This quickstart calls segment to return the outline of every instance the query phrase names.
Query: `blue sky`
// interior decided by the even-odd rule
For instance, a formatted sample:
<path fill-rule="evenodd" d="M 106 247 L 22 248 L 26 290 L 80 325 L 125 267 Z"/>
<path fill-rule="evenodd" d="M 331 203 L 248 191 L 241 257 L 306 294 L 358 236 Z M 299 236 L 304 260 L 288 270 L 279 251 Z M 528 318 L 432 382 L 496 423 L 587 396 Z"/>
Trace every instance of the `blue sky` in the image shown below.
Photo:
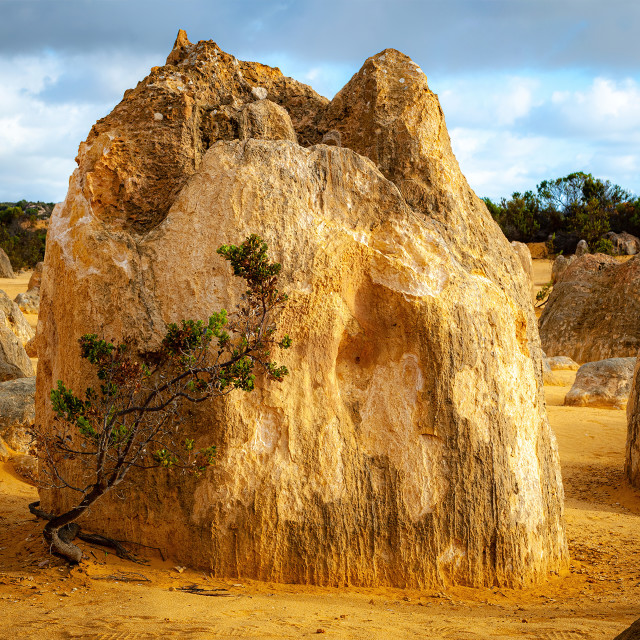
<path fill-rule="evenodd" d="M 498 197 L 533 187 L 543 179 L 562 176 L 576 170 L 589 172 L 640 193 L 640 2 L 634 0 L 185 0 L 0 0 L 0 201 L 24 199 L 63 200 L 78 146 L 96 120 L 108 113 L 130 87 L 166 58 L 179 27 L 187 30 L 190 40 L 211 39 L 237 57 L 273 65 L 331 98 L 370 56 L 390 46 L 410 55 L 427 74 L 430 86 L 440 97 L 455 152 L 464 174 L 480 196 Z"/>

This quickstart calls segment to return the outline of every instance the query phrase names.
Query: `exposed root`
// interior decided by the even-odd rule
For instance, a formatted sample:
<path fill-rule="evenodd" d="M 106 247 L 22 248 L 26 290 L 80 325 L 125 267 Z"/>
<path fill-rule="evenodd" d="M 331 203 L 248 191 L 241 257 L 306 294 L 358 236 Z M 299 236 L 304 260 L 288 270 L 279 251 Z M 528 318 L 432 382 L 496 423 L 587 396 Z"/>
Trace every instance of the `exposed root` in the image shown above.
<path fill-rule="evenodd" d="M 50 526 L 55 516 L 39 509 L 40 501 L 35 501 L 28 506 L 30 512 L 37 517 L 49 521 L 42 532 L 53 553 L 75 564 L 79 563 L 82 558 L 82 549 L 71 543 L 76 537 L 85 542 L 99 546 L 112 548 L 118 557 L 141 564 L 145 563 L 134 556 L 118 541 L 98 534 L 84 533 L 79 525 L 73 522 L 58 528 Z"/>

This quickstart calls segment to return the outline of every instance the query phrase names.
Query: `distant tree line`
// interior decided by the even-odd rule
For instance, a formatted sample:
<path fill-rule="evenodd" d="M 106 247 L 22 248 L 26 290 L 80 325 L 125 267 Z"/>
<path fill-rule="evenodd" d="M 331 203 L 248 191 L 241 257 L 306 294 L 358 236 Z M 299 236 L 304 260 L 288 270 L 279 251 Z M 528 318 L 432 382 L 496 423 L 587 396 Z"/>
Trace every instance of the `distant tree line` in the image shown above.
<path fill-rule="evenodd" d="M 42 261 L 44 257 L 47 231 L 40 222 L 49 220 L 55 203 L 33 202 L 22 200 L 18 202 L 6 203 L 0 203 L 0 246 L 8 256 L 14 269 L 33 268 L 37 262 Z"/>
<path fill-rule="evenodd" d="M 508 239 L 524 242 L 547 242 L 553 252 L 573 253 L 579 240 L 584 239 L 592 252 L 613 253 L 612 241 L 602 237 L 610 231 L 617 233 L 626 232 L 640 237 L 640 199 L 621 187 L 583 172 L 576 172 L 554 180 L 545 180 L 538 184 L 535 191 L 514 192 L 509 199 L 503 197 L 498 204 L 487 198 L 483 198 L 486 206 Z"/>

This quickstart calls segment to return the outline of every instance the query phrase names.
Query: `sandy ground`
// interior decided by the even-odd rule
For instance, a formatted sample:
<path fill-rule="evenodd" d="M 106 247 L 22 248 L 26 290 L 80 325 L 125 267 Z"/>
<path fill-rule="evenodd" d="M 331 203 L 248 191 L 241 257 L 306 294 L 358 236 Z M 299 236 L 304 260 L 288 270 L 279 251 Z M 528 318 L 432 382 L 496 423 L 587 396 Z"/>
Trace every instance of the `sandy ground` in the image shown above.
<path fill-rule="evenodd" d="M 0 463 L 0 639 L 28 638 L 122 640 L 161 638 L 205 639 L 210 638 L 301 638 L 324 634 L 332 638 L 377 640 L 412 638 L 470 640 L 490 639 L 610 640 L 640 616 L 640 491 L 630 489 L 622 474 L 627 423 L 624 411 L 566 407 L 561 406 L 576 372 L 560 372 L 566 385 L 546 388 L 549 418 L 557 436 L 565 484 L 567 529 L 571 558 L 570 569 L 562 576 L 551 575 L 543 585 L 525 590 L 453 588 L 424 591 L 392 589 L 332 589 L 263 583 L 247 580 L 215 580 L 202 572 L 176 569 L 175 564 L 149 551 L 149 564 L 139 565 L 121 560 L 102 549 L 82 545 L 89 559 L 71 571 L 62 561 L 48 555 L 40 534 L 42 525 L 28 513 L 27 504 L 37 498 L 36 490 L 15 476 L 11 463 Z M 180 591 L 193 583 L 217 595 L 212 597 Z"/>

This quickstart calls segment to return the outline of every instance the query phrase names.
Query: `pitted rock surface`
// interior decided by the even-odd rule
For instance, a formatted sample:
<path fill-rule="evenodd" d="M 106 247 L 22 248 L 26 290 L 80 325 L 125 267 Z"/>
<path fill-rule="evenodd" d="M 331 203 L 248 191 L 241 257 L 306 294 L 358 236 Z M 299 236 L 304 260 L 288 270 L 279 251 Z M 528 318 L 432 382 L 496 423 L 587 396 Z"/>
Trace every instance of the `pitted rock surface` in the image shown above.
<path fill-rule="evenodd" d="M 615 258 L 601 254 L 587 254 L 571 262 L 554 286 L 539 321 L 540 335 L 543 347 L 548 356 L 561 355 L 568 356 L 578 363 L 592 362 L 615 357 L 636 357 L 640 344 L 640 323 L 636 322 L 640 314 L 640 260 L 636 256 L 625 262 L 618 262 Z"/>

